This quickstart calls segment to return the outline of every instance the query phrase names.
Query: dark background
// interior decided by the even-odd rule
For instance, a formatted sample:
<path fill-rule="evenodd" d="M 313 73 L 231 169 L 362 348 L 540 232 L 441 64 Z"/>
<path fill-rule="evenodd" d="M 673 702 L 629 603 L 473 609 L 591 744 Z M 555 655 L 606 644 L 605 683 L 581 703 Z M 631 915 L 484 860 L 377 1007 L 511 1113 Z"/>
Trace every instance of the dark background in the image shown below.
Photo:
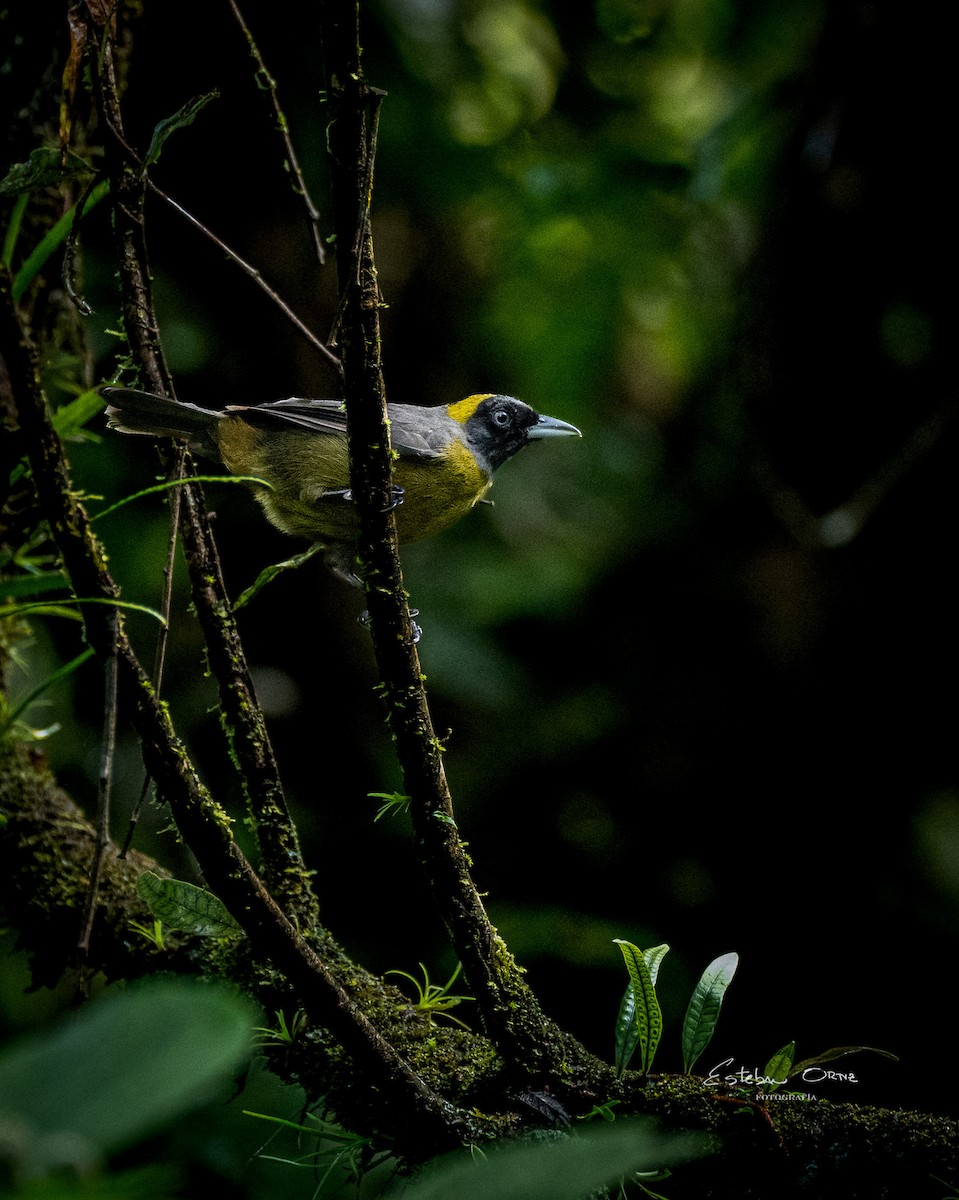
<path fill-rule="evenodd" d="M 505 391 L 582 428 L 583 440 L 532 447 L 498 476 L 494 500 L 445 536 L 404 551 L 405 577 L 424 632 L 421 655 L 459 817 L 491 915 L 550 1013 L 606 1057 L 626 976 L 613 937 L 672 947 L 659 976 L 667 1023 L 657 1067 L 680 1069 L 679 1028 L 691 986 L 712 957 L 736 949 L 742 960 L 704 1070 L 725 1059 L 755 1069 L 792 1038 L 801 1058 L 840 1044 L 885 1047 L 901 1061 L 862 1055 L 837 1065 L 859 1079 L 818 1095 L 957 1113 L 941 1035 L 950 1020 L 959 887 L 959 784 L 954 754 L 954 440 L 943 366 L 946 147 L 938 91 L 942 40 L 928 23 L 889 4 L 422 3 L 370 3 L 363 32 L 369 82 L 385 89 L 373 210 L 390 398 L 436 404 L 481 391 Z M 314 560 L 261 592 L 240 620 L 329 927 L 369 967 L 448 975 L 452 967 L 401 818 L 374 823 L 375 793 L 399 789 L 366 633 L 354 622 L 362 603 Z M 221 96 L 166 144 L 156 182 L 256 266 L 321 336 L 336 306 L 333 265 L 318 270 L 254 66 L 227 6 L 149 5 L 134 29 L 126 118 L 135 145 L 192 96 L 218 89 Z M 158 199 L 149 225 L 160 323 L 181 398 L 212 405 L 331 393 L 335 383 L 323 362 L 242 274 Z M 249 2 L 244 10 L 278 87 L 327 234 L 323 112 L 316 21 L 309 11 Z M 209 782 L 241 812 L 183 589 L 165 692 Z M 230 591 L 303 547 L 273 530 L 239 488 L 210 488 Z M 101 527 L 126 598 L 158 604 L 167 520 L 160 501 L 147 500 Z M 48 750 L 64 783 L 93 806 L 99 713 L 94 671 L 38 723 L 63 722 Z M 72 450 L 77 482 L 111 501 L 152 481 L 159 463 L 150 444 L 106 435 Z M 100 380 L 114 372 L 116 306 L 103 212 L 89 220 L 84 279 Z M 171 863 L 181 855 L 158 810 L 144 821 L 141 845 Z M 140 786 L 134 743 L 124 737 L 118 805 L 131 804 Z M 36 671 L 77 648 L 59 628 L 35 648 Z M 150 622 L 134 627 L 149 662 Z"/>

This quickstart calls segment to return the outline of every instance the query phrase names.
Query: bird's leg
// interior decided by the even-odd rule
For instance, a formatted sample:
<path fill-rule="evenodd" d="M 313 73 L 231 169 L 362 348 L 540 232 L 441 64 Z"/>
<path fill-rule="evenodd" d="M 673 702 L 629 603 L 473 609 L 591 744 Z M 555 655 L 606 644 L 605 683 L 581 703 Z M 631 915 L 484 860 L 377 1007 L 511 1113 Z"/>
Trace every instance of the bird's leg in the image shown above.
<path fill-rule="evenodd" d="M 354 569 L 355 561 L 355 553 L 350 545 L 343 543 L 334 543 L 327 549 L 324 560 L 326 565 L 330 572 L 347 583 L 352 587 L 361 591 L 363 590 L 363 582 Z"/>
<path fill-rule="evenodd" d="M 344 543 L 337 543 L 330 546 L 325 555 L 325 564 L 332 574 L 343 580 L 352 587 L 362 591 L 364 587 L 363 582 L 354 569 L 355 561 L 355 553 L 352 547 Z M 365 628 L 369 628 L 370 620 L 368 611 L 363 611 L 356 620 Z M 422 632 L 415 620 L 411 620 L 414 643 L 419 642 Z M 419 611 L 411 608 L 410 613 L 411 619 L 417 616 Z"/>

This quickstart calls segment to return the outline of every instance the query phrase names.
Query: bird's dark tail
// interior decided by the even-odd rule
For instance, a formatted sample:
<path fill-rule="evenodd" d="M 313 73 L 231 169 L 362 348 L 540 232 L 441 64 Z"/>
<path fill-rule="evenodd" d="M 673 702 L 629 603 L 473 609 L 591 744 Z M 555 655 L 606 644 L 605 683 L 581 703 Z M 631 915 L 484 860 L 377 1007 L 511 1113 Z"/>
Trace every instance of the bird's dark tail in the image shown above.
<path fill-rule="evenodd" d="M 216 427 L 221 417 L 220 412 L 165 398 L 141 391 L 117 386 L 107 386 L 99 389 L 99 393 L 107 403 L 106 414 L 108 427 L 123 433 L 186 439 L 191 448 L 215 460 L 220 457 L 215 436 Z"/>

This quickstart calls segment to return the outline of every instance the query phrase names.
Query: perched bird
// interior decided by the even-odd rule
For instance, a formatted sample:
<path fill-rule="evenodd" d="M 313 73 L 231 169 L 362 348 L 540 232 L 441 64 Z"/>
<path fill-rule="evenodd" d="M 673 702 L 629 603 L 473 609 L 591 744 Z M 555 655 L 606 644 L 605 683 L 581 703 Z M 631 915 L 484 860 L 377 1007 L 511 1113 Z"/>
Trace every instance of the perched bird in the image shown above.
<path fill-rule="evenodd" d="M 232 474 L 256 476 L 271 486 L 252 486 L 270 521 L 283 531 L 328 545 L 327 560 L 332 569 L 356 582 L 352 568 L 356 517 L 350 490 L 346 414 L 341 400 L 287 399 L 250 406 L 228 406 L 220 412 L 122 387 L 101 387 L 109 427 L 125 433 L 184 439 L 200 455 L 222 462 Z M 478 394 L 447 406 L 426 407 L 397 403 L 388 404 L 399 541 L 412 543 L 448 528 L 484 498 L 491 485 L 494 471 L 531 441 L 560 436 L 582 436 L 573 425 L 538 413 L 525 403 L 506 395 Z"/>

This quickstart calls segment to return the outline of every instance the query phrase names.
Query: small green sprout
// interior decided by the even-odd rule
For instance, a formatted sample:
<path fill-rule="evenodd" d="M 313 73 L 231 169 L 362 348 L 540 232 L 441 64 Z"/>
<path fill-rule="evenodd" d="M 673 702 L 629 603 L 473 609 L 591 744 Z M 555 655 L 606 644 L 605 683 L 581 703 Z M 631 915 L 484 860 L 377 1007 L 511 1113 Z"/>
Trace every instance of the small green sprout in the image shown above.
<path fill-rule="evenodd" d="M 451 994 L 449 990 L 461 972 L 462 966 L 458 964 L 449 980 L 442 986 L 431 983 L 425 965 L 421 962 L 419 966 L 423 976 L 423 983 L 407 972 L 398 969 L 387 971 L 387 975 L 400 975 L 410 980 L 417 992 L 417 999 L 413 1007 L 415 1011 L 425 1014 L 430 1021 L 433 1016 L 444 1016 L 464 1028 L 468 1028 L 463 1021 L 451 1015 L 448 1010 L 465 1001 L 473 1001 L 473 996 Z"/>
<path fill-rule="evenodd" d="M 308 1168 L 318 1176 L 317 1186 L 312 1194 L 316 1196 L 323 1194 L 325 1185 L 338 1169 L 355 1182 L 359 1180 L 364 1171 L 370 1170 L 389 1156 L 384 1152 L 373 1152 L 371 1138 L 351 1133 L 322 1120 L 313 1113 L 307 1113 L 305 1122 L 297 1123 L 273 1115 L 244 1110 L 244 1115 L 268 1122 L 295 1135 L 298 1143 L 311 1138 L 315 1144 L 313 1149 L 296 1158 L 260 1153 L 256 1156 L 260 1159 L 291 1166 Z"/>
<path fill-rule="evenodd" d="M 584 1120 L 592 1120 L 596 1118 L 601 1118 L 608 1123 L 614 1122 L 616 1118 L 614 1110 L 621 1102 L 619 1099 L 610 1099 L 605 1102 L 595 1105 L 586 1113 L 582 1115 L 579 1119 Z"/>
<path fill-rule="evenodd" d="M 158 918 L 154 918 L 152 925 L 135 921 L 129 922 L 129 928 L 142 936 L 148 941 L 155 945 L 158 950 L 162 951 L 166 949 L 162 921 Z"/>
<path fill-rule="evenodd" d="M 282 1010 L 275 1010 L 275 1016 L 277 1020 L 277 1028 L 265 1027 L 254 1027 L 254 1032 L 260 1035 L 257 1039 L 257 1045 L 264 1046 L 276 1043 L 291 1045 L 307 1026 L 308 1018 L 305 1010 L 297 1009 L 291 1021 L 287 1022 L 285 1014 Z"/>
<path fill-rule="evenodd" d="M 403 814 L 408 812 L 412 797 L 396 792 L 392 793 L 378 792 L 368 793 L 370 799 L 377 799 L 383 801 L 376 814 L 374 820 L 378 821 L 386 815 Z"/>

